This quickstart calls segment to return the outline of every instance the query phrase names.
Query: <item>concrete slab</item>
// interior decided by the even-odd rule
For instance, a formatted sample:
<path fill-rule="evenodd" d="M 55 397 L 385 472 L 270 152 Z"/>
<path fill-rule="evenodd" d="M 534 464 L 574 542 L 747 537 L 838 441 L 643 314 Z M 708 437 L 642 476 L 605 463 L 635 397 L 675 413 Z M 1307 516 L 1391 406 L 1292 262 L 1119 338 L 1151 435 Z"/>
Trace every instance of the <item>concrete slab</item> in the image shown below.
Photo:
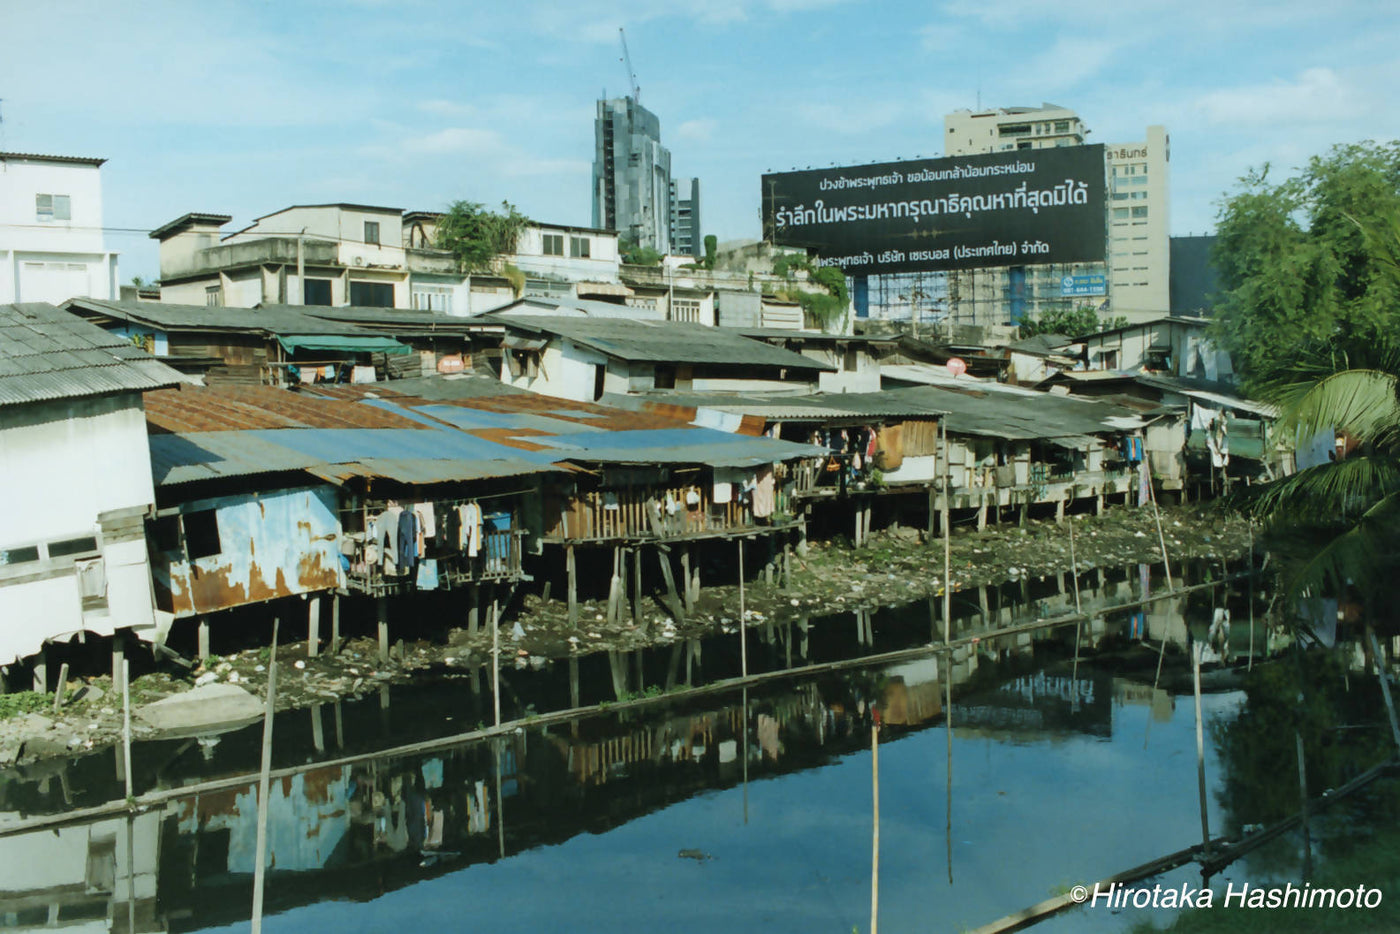
<path fill-rule="evenodd" d="M 226 683 L 211 683 L 143 706 L 134 711 L 134 718 L 161 732 L 188 735 L 222 732 L 240 727 L 261 718 L 263 711 L 263 702 L 244 688 Z"/>

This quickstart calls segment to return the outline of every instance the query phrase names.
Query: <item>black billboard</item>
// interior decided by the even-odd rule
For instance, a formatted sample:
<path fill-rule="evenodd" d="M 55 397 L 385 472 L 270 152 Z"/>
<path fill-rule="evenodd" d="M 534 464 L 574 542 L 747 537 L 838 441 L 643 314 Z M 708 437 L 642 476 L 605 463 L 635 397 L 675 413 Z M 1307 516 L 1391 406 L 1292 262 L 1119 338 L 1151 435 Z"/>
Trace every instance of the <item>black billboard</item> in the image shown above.
<path fill-rule="evenodd" d="M 764 175 L 762 197 L 765 238 L 776 244 L 813 249 L 822 264 L 839 266 L 847 275 L 1101 261 L 1105 259 L 1105 158 L 1102 144 L 841 167 Z"/>

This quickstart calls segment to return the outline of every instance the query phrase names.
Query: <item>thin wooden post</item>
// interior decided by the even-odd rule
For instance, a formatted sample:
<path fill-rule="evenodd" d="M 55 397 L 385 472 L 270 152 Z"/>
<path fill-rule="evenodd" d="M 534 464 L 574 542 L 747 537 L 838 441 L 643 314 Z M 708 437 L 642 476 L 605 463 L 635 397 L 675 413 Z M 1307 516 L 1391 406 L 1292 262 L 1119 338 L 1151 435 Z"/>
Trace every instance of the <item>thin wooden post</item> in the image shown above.
<path fill-rule="evenodd" d="M 123 773 L 126 796 L 128 804 L 134 801 L 134 795 L 131 754 L 131 726 L 129 660 L 122 659 L 122 670 L 121 683 L 123 694 L 123 746 L 122 751 Z"/>
<path fill-rule="evenodd" d="M 738 540 L 739 607 L 739 630 L 741 645 L 741 675 L 747 678 L 747 648 L 745 594 L 744 567 L 744 540 L 741 536 Z"/>
<path fill-rule="evenodd" d="M 1077 672 L 1080 656 L 1081 635 L 1083 624 L 1077 566 L 1077 558 L 1075 540 L 1074 522 L 1072 516 L 1069 521 L 1069 536 L 1072 567 L 1071 571 L 1073 579 L 1073 591 L 1075 604 L 1076 622 L 1075 654 L 1073 668 L 1073 679 L 1076 683 L 1075 688 L 1075 698 L 1078 699 L 1077 682 Z"/>
<path fill-rule="evenodd" d="M 640 623 L 641 617 L 642 585 L 642 546 L 638 545 L 633 550 L 633 583 L 631 605 L 631 617 L 634 625 Z M 666 557 L 658 548 L 658 556 L 664 564 Z"/>
<path fill-rule="evenodd" d="M 872 777 L 872 857 L 871 880 L 871 911 L 870 934 L 877 934 L 878 918 L 879 866 L 880 845 L 879 836 L 880 824 L 879 805 L 878 720 L 871 725 Z"/>
<path fill-rule="evenodd" d="M 498 604 L 493 593 L 489 611 L 492 639 L 492 685 L 494 720 L 495 725 L 499 727 L 501 723 L 499 681 L 500 657 L 499 640 L 499 617 Z"/>
<path fill-rule="evenodd" d="M 783 589 L 791 589 L 791 565 L 792 549 L 791 542 L 785 540 L 783 548 L 782 567 L 782 585 Z"/>
<path fill-rule="evenodd" d="M 615 545 L 613 549 L 612 576 L 611 575 L 607 611 L 607 622 L 616 623 L 619 618 L 618 605 L 622 584 L 620 567 L 622 562 L 620 547 Z"/>
<path fill-rule="evenodd" d="M 1204 752 L 1204 743 L 1200 667 L 1201 645 L 1193 642 L 1192 651 L 1195 715 L 1196 747 L 1200 812 L 1203 837 L 1203 852 L 1208 858 L 1211 851 L 1211 841 L 1208 818 L 1208 806 Z"/>
<path fill-rule="evenodd" d="M 576 627 L 578 622 L 577 581 L 576 563 L 574 546 L 568 543 L 566 551 L 568 623 L 572 627 Z"/>
<path fill-rule="evenodd" d="M 331 595 L 331 637 L 329 649 L 332 655 L 339 653 L 341 643 L 340 624 L 340 595 L 336 593 Z"/>
<path fill-rule="evenodd" d="M 480 631 L 480 613 L 481 601 L 479 584 L 473 582 L 468 589 L 468 606 L 467 625 L 469 635 L 474 636 Z"/>
<path fill-rule="evenodd" d="M 271 753 L 276 692 L 277 652 L 279 621 L 275 616 L 271 652 L 268 668 L 268 682 L 265 704 L 258 796 L 257 826 L 252 904 L 252 932 L 257 934 L 261 932 L 266 867 L 267 827 L 269 808 Z"/>
<path fill-rule="evenodd" d="M 854 547 L 858 549 L 862 547 L 863 543 L 862 533 L 863 529 L 863 516 L 861 507 L 858 502 L 854 506 Z"/>
<path fill-rule="evenodd" d="M 308 624 L 307 657 L 312 658 L 318 656 L 320 639 L 319 635 L 320 629 L 320 595 L 312 595 L 308 601 Z"/>
<path fill-rule="evenodd" d="M 55 687 L 53 705 L 52 710 L 55 714 L 59 713 L 64 697 L 69 667 L 67 661 L 61 664 L 58 680 Z"/>
<path fill-rule="evenodd" d="M 317 753 L 321 753 L 325 751 L 323 718 L 322 713 L 322 704 L 313 704 L 310 708 L 313 746 Z"/>
<path fill-rule="evenodd" d="M 1249 658 L 1247 664 L 1247 671 L 1252 671 L 1252 667 L 1255 650 L 1254 589 L 1254 557 L 1253 524 L 1251 519 L 1248 526 L 1249 540 L 1248 612 L 1249 632 L 1250 641 L 1249 646 Z"/>
<path fill-rule="evenodd" d="M 379 595 L 376 599 L 376 607 L 378 638 L 378 657 L 380 662 L 387 662 L 389 658 L 389 625 L 388 620 L 387 597 Z"/>
<path fill-rule="evenodd" d="M 979 493 L 979 506 L 977 516 L 977 532 L 984 532 L 987 524 L 987 509 L 986 492 L 984 490 Z"/>
<path fill-rule="evenodd" d="M 48 653 L 47 644 L 40 649 L 33 664 L 33 676 L 32 687 L 34 692 L 40 694 L 47 693 L 47 659 Z"/>
<path fill-rule="evenodd" d="M 684 608 L 687 614 L 694 611 L 694 596 L 691 583 L 691 545 L 688 543 L 683 546 L 681 557 L 683 596 Z"/>
<path fill-rule="evenodd" d="M 198 657 L 201 663 L 207 664 L 211 658 L 210 635 L 210 630 L 208 621 L 206 617 L 200 617 L 198 621 Z"/>
<path fill-rule="evenodd" d="M 1368 621 L 1366 627 L 1367 634 L 1372 650 L 1373 659 L 1380 683 L 1394 742 L 1400 751 L 1400 723 L 1397 723 L 1397 714 L 1390 690 L 1388 677 L 1383 664 L 1379 645 Z"/>
<path fill-rule="evenodd" d="M 1312 877 L 1312 853 L 1309 814 L 1309 795 L 1306 774 L 1304 742 L 1300 731 L 1295 725 L 1295 738 L 1300 798 L 1300 824 L 1302 831 L 1304 852 L 1303 857 L 1303 877 L 1305 881 Z M 1298 700 L 1300 708 L 1304 699 L 1300 691 Z"/>
<path fill-rule="evenodd" d="M 124 635 L 120 632 L 113 634 L 111 655 L 112 667 L 112 685 L 114 691 L 122 691 L 124 687 L 125 671 L 125 642 Z"/>
<path fill-rule="evenodd" d="M 950 510 L 950 462 L 945 418 L 941 419 L 943 459 L 943 486 L 942 527 L 944 551 L 943 599 L 944 638 L 946 644 L 950 643 L 951 633 L 951 533 Z"/>

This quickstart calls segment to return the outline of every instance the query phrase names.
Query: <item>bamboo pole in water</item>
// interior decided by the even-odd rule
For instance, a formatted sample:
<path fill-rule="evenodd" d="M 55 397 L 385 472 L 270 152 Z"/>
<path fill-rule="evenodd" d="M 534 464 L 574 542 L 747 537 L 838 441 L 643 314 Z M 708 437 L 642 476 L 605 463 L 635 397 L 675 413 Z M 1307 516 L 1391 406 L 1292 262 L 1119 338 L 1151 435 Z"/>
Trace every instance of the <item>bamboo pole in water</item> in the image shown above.
<path fill-rule="evenodd" d="M 738 540 L 739 609 L 739 630 L 741 646 L 741 675 L 746 678 L 748 674 L 747 665 L 745 592 L 744 569 L 744 540 L 741 536 Z"/>
<path fill-rule="evenodd" d="M 1201 645 L 1197 643 L 1192 645 L 1192 655 L 1194 690 L 1196 747 L 1200 811 L 1203 837 L 1203 853 L 1208 858 L 1210 854 L 1210 845 L 1211 841 L 1208 822 L 1206 776 L 1205 771 L 1200 669 Z"/>
<path fill-rule="evenodd" d="M 944 659 L 945 702 L 944 707 L 946 744 L 947 748 L 946 777 L 945 834 L 948 880 L 949 885 L 953 885 L 952 848 L 951 836 L 952 818 L 953 782 L 952 774 L 953 766 L 952 719 L 951 690 L 952 680 L 952 660 L 950 652 Z"/>
<path fill-rule="evenodd" d="M 501 723 L 499 684 L 500 654 L 499 641 L 499 615 L 498 604 L 493 593 L 490 610 L 492 639 L 492 684 L 494 719 L 495 726 L 499 727 Z"/>
<path fill-rule="evenodd" d="M 1081 601 L 1078 577 L 1076 548 L 1073 516 L 1069 516 L 1069 534 L 1073 581 L 1073 590 L 1076 616 L 1082 617 Z M 1081 618 L 1075 622 L 1075 653 L 1073 667 L 1073 679 L 1076 684 L 1075 693 L 1076 705 L 1078 700 L 1077 679 L 1077 670 L 1080 658 L 1081 638 L 1082 629 L 1084 622 Z"/>
<path fill-rule="evenodd" d="M 873 810 L 871 889 L 871 911 L 870 934 L 877 934 L 878 924 L 878 893 L 879 871 L 879 826 L 880 822 L 879 811 L 879 783 L 878 738 L 879 726 L 877 720 L 871 728 L 872 770 L 872 798 Z"/>
<path fill-rule="evenodd" d="M 1295 739 L 1300 795 L 1300 818 L 1304 850 L 1303 855 L 1303 876 L 1305 881 L 1312 877 L 1312 853 L 1308 804 L 1309 800 L 1306 776 L 1305 755 L 1303 739 L 1299 730 L 1295 725 Z M 1300 708 L 1303 702 L 1303 696 L 1300 691 L 1298 699 Z"/>
<path fill-rule="evenodd" d="M 270 785 L 271 753 L 276 692 L 276 678 L 279 619 L 274 617 L 273 635 L 268 670 L 268 683 L 266 695 L 261 753 L 261 765 L 258 789 L 258 803 L 251 927 L 253 934 L 261 933 L 266 865 L 267 831 Z"/>
<path fill-rule="evenodd" d="M 944 548 L 944 577 L 943 581 L 944 597 L 944 637 L 945 645 L 950 642 L 951 624 L 950 612 L 951 594 L 951 539 L 950 506 L 951 491 L 950 482 L 950 462 L 945 417 L 939 421 L 942 432 L 943 462 L 943 504 L 942 517 Z"/>

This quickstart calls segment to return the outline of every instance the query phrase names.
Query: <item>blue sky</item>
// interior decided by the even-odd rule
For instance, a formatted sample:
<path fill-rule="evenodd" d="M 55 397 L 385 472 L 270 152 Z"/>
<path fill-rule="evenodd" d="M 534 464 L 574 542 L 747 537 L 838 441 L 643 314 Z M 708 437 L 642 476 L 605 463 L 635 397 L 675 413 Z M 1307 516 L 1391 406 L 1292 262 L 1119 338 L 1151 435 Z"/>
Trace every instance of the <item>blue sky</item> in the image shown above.
<path fill-rule="evenodd" d="M 1400 131 L 1400 55 L 1400 5 L 1377 2 L 1162 0 L 1110 3 L 1095 0 L 968 0 L 955 4 L 842 0 L 707 0 L 685 5 L 648 0 L 435 3 L 424 0 L 277 0 L 273 2 L 91 2 L 0 0 L 0 22 L 11 39 L 0 61 L 0 149 L 104 157 L 105 224 L 147 231 L 190 210 L 232 214 L 236 225 L 289 204 L 345 201 L 437 210 L 453 199 L 514 203 L 532 217 L 556 223 L 589 224 L 594 99 L 626 89 L 616 28 L 625 26 L 644 105 L 658 114 L 676 174 L 701 177 L 704 231 L 726 239 L 758 236 L 759 175 L 775 170 L 941 155 L 942 115 L 966 107 L 1052 102 L 1078 110 L 1098 143 L 1137 141 L 1148 124 L 1163 123 L 1172 135 L 1172 233 L 1206 232 L 1213 224 L 1219 198 L 1247 168 L 1267 162 L 1286 172 L 1334 143 L 1393 137 Z M 107 248 L 122 251 L 122 277 L 156 275 L 156 250 L 144 234 L 112 230 Z"/>

